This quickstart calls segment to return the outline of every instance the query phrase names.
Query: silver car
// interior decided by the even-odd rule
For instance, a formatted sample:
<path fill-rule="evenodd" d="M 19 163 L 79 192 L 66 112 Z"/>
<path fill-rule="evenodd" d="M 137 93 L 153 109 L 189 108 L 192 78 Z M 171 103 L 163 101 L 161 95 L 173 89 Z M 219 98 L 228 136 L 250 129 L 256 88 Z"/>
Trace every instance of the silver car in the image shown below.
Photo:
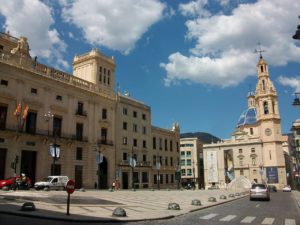
<path fill-rule="evenodd" d="M 270 191 L 268 185 L 264 184 L 252 184 L 250 191 L 250 200 L 257 199 L 264 199 L 268 201 L 270 200 Z"/>

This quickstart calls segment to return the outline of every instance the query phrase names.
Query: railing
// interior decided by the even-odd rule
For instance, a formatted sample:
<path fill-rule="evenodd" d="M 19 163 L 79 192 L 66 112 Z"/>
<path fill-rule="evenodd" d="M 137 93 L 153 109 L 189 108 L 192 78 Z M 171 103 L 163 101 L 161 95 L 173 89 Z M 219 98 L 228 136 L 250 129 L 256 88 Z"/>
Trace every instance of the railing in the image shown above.
<path fill-rule="evenodd" d="M 75 115 L 86 116 L 87 116 L 87 112 L 82 110 L 76 110 Z"/>
<path fill-rule="evenodd" d="M 98 141 L 97 139 L 97 144 L 100 145 L 108 145 L 113 146 L 113 141 L 104 139 L 99 139 Z"/>
<path fill-rule="evenodd" d="M 112 98 L 114 94 L 113 90 L 103 88 L 95 84 L 90 82 L 74 76 L 65 72 L 52 68 L 40 63 L 36 62 L 29 57 L 13 55 L 9 53 L 2 52 L 0 55 L 0 62 L 2 62 L 14 66 L 31 71 L 42 76 L 50 78 L 67 84 L 72 85 L 79 88 L 88 90 L 92 92 L 103 94 L 104 96 Z"/>

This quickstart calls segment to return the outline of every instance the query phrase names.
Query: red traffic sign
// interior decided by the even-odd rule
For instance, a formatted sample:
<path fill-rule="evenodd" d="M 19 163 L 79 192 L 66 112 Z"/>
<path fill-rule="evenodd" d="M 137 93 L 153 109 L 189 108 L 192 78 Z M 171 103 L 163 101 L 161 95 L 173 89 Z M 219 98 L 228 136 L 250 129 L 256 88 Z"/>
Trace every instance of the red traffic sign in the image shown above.
<path fill-rule="evenodd" d="M 73 180 L 69 180 L 66 185 L 66 191 L 68 194 L 72 194 L 75 190 L 75 181 Z"/>

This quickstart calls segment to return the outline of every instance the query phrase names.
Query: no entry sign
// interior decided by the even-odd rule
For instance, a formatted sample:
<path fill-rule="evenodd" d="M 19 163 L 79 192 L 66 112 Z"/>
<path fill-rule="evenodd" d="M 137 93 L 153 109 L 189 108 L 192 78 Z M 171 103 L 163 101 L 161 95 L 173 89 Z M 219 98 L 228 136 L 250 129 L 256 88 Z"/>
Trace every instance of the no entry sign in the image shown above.
<path fill-rule="evenodd" d="M 66 191 L 68 194 L 72 194 L 74 192 L 75 188 L 75 181 L 73 180 L 69 180 L 66 185 Z"/>

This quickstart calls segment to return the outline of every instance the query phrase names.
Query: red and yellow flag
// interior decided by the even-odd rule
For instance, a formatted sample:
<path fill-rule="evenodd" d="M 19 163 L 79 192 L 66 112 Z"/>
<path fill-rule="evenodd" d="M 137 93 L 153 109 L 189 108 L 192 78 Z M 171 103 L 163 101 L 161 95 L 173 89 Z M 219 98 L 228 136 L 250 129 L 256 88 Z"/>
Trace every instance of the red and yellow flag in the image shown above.
<path fill-rule="evenodd" d="M 14 116 L 19 116 L 21 111 L 21 103 L 19 103 L 16 108 L 14 112 Z"/>
<path fill-rule="evenodd" d="M 24 120 L 27 118 L 29 107 L 30 106 L 26 105 L 23 111 L 22 118 Z"/>

